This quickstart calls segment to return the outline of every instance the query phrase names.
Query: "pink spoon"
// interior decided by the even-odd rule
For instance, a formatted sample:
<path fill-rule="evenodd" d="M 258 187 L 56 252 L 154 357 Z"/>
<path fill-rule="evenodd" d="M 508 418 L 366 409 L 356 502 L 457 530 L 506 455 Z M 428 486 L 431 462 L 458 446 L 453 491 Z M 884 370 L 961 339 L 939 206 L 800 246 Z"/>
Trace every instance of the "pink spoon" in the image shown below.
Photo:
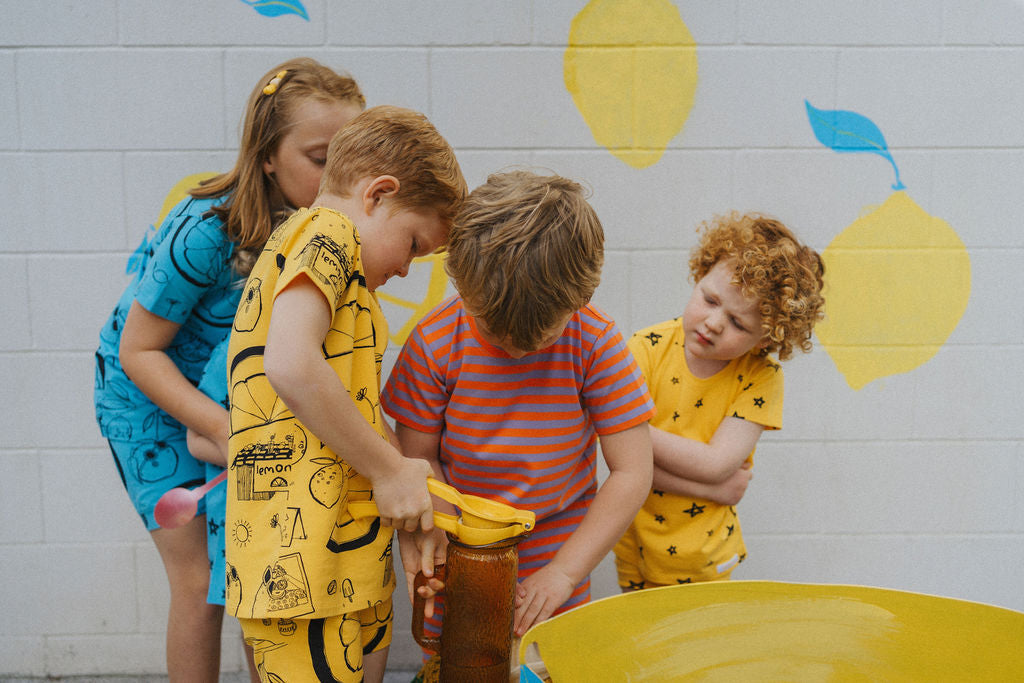
<path fill-rule="evenodd" d="M 161 528 L 174 529 L 187 523 L 195 517 L 198 509 L 198 501 L 215 486 L 226 478 L 228 470 L 224 470 L 221 474 L 201 486 L 191 489 L 183 487 L 173 488 L 161 496 L 154 509 L 154 518 Z"/>

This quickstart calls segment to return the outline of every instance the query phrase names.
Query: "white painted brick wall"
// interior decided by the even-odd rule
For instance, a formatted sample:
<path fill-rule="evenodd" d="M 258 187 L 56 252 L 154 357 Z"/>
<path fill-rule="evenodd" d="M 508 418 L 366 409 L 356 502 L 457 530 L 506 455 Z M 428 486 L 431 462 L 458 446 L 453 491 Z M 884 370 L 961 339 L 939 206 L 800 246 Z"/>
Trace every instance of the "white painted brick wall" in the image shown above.
<path fill-rule="evenodd" d="M 280 20 L 269 26 L 267 18 L 238 3 L 201 0 L 178 0 L 171 2 L 156 0 L 138 0 L 130 3 L 119 3 L 118 16 L 121 44 L 127 46 L 200 46 L 212 48 L 218 52 L 225 47 L 261 45 L 292 46 L 302 49 L 312 45 L 323 45 L 327 34 L 327 25 L 324 21 Z M 303 5 L 319 17 L 323 17 L 323 3 L 307 2 Z M 265 68 L 257 72 L 257 76 L 265 72 Z"/>
<path fill-rule="evenodd" d="M 788 362 L 785 429 L 763 437 L 752 485 L 741 507 L 751 555 L 735 578 L 866 584 L 940 594 L 1024 609 L 1020 567 L 1024 565 L 1024 430 L 1015 398 L 1024 373 L 1024 231 L 1018 226 L 1024 166 L 1024 4 L 1015 0 L 882 2 L 721 0 L 678 0 L 681 15 L 698 43 L 700 81 L 690 119 L 657 165 L 633 170 L 596 145 L 563 82 L 562 58 L 570 23 L 585 0 L 466 0 L 305 0 L 311 19 L 262 17 L 239 0 L 0 2 L 0 79 L 6 86 L 0 102 L 0 369 L 5 410 L 0 411 L 0 570 L 6 584 L 0 628 L 0 675 L 138 674 L 162 670 L 167 591 L 158 556 L 126 500 L 92 415 L 93 352 L 99 328 L 125 282 L 123 264 L 175 181 L 192 172 L 227 169 L 234 161 L 242 105 L 255 77 L 283 59 L 305 53 L 357 77 L 371 104 L 392 103 L 424 111 L 455 146 L 471 186 L 502 167 L 520 163 L 548 168 L 587 183 L 607 232 L 607 266 L 596 300 L 628 331 L 678 314 L 690 288 L 684 266 L 699 222 L 725 209 L 760 210 L 779 216 L 818 249 L 891 192 L 892 170 L 880 156 L 835 154 L 815 141 L 802 104 L 859 111 L 881 125 L 911 196 L 928 212 L 949 222 L 970 250 L 972 297 L 959 326 L 936 356 L 919 369 L 851 390 L 823 349 Z M 418 655 L 406 631 L 409 610 L 399 594 L 393 666 L 412 666 Z M 228 620 L 224 633 L 223 670 L 242 669 L 237 627 Z M 616 590 L 608 560 L 594 577 L 598 596 Z"/>

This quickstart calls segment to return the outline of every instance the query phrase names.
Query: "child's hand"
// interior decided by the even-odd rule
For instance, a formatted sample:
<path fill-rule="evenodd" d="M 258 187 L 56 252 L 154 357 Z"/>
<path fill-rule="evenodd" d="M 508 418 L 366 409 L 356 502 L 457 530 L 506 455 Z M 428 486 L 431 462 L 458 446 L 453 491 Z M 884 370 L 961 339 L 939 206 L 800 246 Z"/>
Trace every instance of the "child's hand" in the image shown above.
<path fill-rule="evenodd" d="M 217 440 L 205 436 L 190 428 L 186 431 L 186 443 L 191 455 L 200 461 L 207 462 L 222 467 L 227 467 L 228 459 L 228 439 L 226 435 L 221 439 Z"/>
<path fill-rule="evenodd" d="M 227 468 L 230 461 L 229 439 L 227 433 L 221 438 L 214 440 L 218 451 L 219 460 L 220 461 L 213 463 L 222 467 Z"/>
<path fill-rule="evenodd" d="M 434 474 L 428 462 L 423 460 L 401 457 L 390 473 L 371 480 L 375 499 L 382 525 L 410 532 L 420 529 L 427 531 L 433 529 L 433 505 L 425 480 Z"/>
<path fill-rule="evenodd" d="M 442 530 L 436 528 L 429 532 L 417 531 L 411 532 L 400 531 L 398 535 L 400 552 L 407 584 L 407 590 L 410 601 L 414 601 L 413 591 L 415 579 L 418 573 L 423 573 L 428 582 L 417 590 L 418 594 L 426 600 L 424 612 L 424 616 L 428 618 L 434 614 L 434 596 L 444 588 L 444 583 L 433 576 L 434 566 L 445 563 L 447 538 Z"/>
<path fill-rule="evenodd" d="M 570 577 L 548 564 L 518 584 L 515 606 L 514 630 L 516 637 L 522 637 L 531 626 L 549 618 L 571 595 L 577 584 Z"/>
<path fill-rule="evenodd" d="M 751 462 L 746 462 L 727 479 L 715 488 L 716 495 L 710 499 L 716 502 L 725 505 L 735 505 L 739 503 L 743 496 L 753 476 Z"/>

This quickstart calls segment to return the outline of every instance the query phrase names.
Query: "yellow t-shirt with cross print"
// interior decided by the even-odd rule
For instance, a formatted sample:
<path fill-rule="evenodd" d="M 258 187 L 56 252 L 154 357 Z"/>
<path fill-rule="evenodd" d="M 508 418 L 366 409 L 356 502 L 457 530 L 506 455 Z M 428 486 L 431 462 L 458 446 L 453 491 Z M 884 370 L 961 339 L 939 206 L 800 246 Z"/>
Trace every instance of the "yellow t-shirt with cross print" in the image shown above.
<path fill-rule="evenodd" d="M 300 209 L 274 232 L 248 278 L 229 340 L 228 363 L 231 432 L 226 524 L 226 610 L 239 618 L 321 618 L 368 608 L 389 599 L 394 586 L 391 528 L 381 528 L 379 517 L 355 519 L 348 513 L 348 502 L 372 498 L 370 482 L 332 451 L 292 414 L 275 392 L 264 374 L 263 351 L 276 296 L 302 273 L 322 292 L 334 314 L 322 348 L 325 359 L 346 387 L 356 407 L 382 438 L 386 438 L 379 403 L 380 371 L 387 340 L 387 324 L 375 297 L 365 286 L 358 233 L 348 217 L 329 209 Z"/>

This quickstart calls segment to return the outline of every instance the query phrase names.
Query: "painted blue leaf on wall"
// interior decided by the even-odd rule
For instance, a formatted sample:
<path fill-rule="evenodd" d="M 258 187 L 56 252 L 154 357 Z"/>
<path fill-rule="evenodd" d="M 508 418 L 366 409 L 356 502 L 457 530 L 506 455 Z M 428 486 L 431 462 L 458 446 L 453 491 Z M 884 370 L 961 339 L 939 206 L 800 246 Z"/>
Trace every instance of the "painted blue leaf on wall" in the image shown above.
<path fill-rule="evenodd" d="M 259 13 L 264 16 L 273 17 L 289 14 L 297 14 L 309 22 L 309 16 L 302 3 L 297 0 L 241 0 L 246 4 L 254 8 Z"/>
<path fill-rule="evenodd" d="M 821 110 L 814 107 L 805 99 L 805 104 L 809 120 L 815 136 L 822 144 L 840 153 L 864 152 L 877 154 L 887 159 L 892 166 L 896 175 L 896 183 L 891 186 L 895 190 L 901 190 L 905 188 L 899 177 L 899 170 L 887 147 L 884 137 L 878 127 L 868 118 L 855 112 L 839 110 Z"/>

